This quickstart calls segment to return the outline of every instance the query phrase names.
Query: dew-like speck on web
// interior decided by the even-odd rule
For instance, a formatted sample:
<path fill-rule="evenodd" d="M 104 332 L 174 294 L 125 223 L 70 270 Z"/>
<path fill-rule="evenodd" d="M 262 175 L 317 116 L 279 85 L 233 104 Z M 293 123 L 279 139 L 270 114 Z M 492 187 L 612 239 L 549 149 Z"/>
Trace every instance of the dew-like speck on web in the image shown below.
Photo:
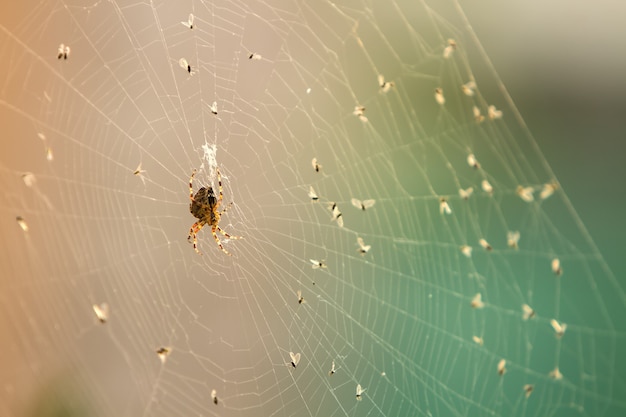
<path fill-rule="evenodd" d="M 358 199 L 354 198 L 351 199 L 351 204 L 355 207 L 364 211 L 369 208 L 373 207 L 375 203 L 375 200 L 371 199 L 364 200 L 362 201 Z"/>
<path fill-rule="evenodd" d="M 526 322 L 526 320 L 534 318 L 536 314 L 534 310 L 527 304 L 523 304 L 522 307 L 522 317 Z"/>
<path fill-rule="evenodd" d="M 102 303 L 100 304 L 95 304 L 94 303 L 92 307 L 95 313 L 97 318 L 100 323 L 104 324 L 108 321 L 110 312 L 109 305 L 106 303 Z"/>
<path fill-rule="evenodd" d="M 473 187 L 469 187 L 466 189 L 459 189 L 459 195 L 462 199 L 467 200 L 470 198 L 474 191 Z"/>
<path fill-rule="evenodd" d="M 441 197 L 439 201 L 439 210 L 442 215 L 445 213 L 445 214 L 449 215 L 453 212 L 452 211 L 446 198 L 445 197 Z"/>
<path fill-rule="evenodd" d="M 555 332 L 557 338 L 562 338 L 566 330 L 567 326 L 565 323 L 560 323 L 555 319 L 551 319 L 550 323 L 552 327 Z"/>
<path fill-rule="evenodd" d="M 506 372 L 506 361 L 505 359 L 501 359 L 498 363 L 497 365 L 497 369 L 498 375 L 503 376 Z"/>
<path fill-rule="evenodd" d="M 533 202 L 534 200 L 533 191 L 534 193 L 534 188 L 529 186 L 530 187 L 524 187 L 520 185 L 520 186 L 517 187 L 516 192 L 519 197 L 524 201 L 528 203 Z"/>
<path fill-rule="evenodd" d="M 507 234 L 507 244 L 510 248 L 514 249 L 518 249 L 518 245 L 520 238 L 520 232 L 518 231 L 508 231 Z"/>
<path fill-rule="evenodd" d="M 291 362 L 288 364 L 294 368 L 296 368 L 301 358 L 301 354 L 299 353 L 289 352 Z"/>
<path fill-rule="evenodd" d="M 485 305 L 483 301 L 482 302 L 482 297 L 481 293 L 477 293 L 473 298 L 470 304 L 471 307 L 475 309 L 482 309 L 484 306 Z"/>
<path fill-rule="evenodd" d="M 187 21 L 181 21 L 181 24 L 190 29 L 193 29 L 194 27 L 194 15 L 190 13 Z"/>
<path fill-rule="evenodd" d="M 440 105 L 444 105 L 445 103 L 445 98 L 443 94 L 443 89 L 439 87 L 434 89 L 434 95 L 436 102 Z"/>

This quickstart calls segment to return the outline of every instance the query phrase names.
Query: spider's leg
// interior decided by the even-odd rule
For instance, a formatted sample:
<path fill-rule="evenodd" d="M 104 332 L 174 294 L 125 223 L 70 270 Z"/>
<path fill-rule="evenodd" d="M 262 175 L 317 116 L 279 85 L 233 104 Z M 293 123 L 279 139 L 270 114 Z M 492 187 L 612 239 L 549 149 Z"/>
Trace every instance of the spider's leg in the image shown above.
<path fill-rule="evenodd" d="M 221 229 L 217 226 L 213 226 L 212 229 L 212 234 L 217 244 L 222 251 L 226 254 L 230 256 L 232 256 L 223 246 L 218 237 L 216 233 L 216 229 L 221 231 Z"/>
<path fill-rule="evenodd" d="M 196 173 L 196 169 L 194 169 L 190 178 L 189 183 L 190 200 L 193 202 L 194 200 L 193 195 L 193 191 L 192 184 L 194 177 Z"/>
<path fill-rule="evenodd" d="M 223 235 L 228 239 L 241 239 L 244 237 L 238 236 L 232 236 L 227 233 L 222 229 L 218 226 L 214 227 Z"/>
<path fill-rule="evenodd" d="M 201 254 L 202 254 L 197 248 L 197 234 L 202 228 L 206 223 L 206 221 L 199 221 L 195 223 L 194 223 L 190 229 L 189 235 L 188 236 L 188 240 L 192 240 L 190 239 L 193 238 L 193 246 L 196 253 Z"/>

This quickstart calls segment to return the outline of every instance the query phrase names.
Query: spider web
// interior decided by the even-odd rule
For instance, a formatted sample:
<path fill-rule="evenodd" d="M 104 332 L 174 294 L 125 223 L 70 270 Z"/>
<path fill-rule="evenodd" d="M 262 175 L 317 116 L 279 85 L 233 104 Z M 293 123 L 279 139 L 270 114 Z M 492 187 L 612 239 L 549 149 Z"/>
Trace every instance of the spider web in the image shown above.
<path fill-rule="evenodd" d="M 1 311 L 3 390 L 0 408 L 3 415 L 51 415 L 62 409 L 69 415 L 229 415 L 334 416 L 617 415 L 625 412 L 623 359 L 618 355 L 626 349 L 625 292 L 586 229 L 516 109 L 456 2 L 184 2 L 111 0 L 87 4 L 76 1 L 30 3 L 5 12 L 0 31 L 3 58 L 0 111 L 6 135 L 0 165 L 3 194 L 0 203 L 3 233 Z M 193 218 L 189 213 L 188 181 L 193 169 L 198 169 L 193 189 L 216 184 L 215 167 L 222 172 L 225 205 L 234 202 L 219 226 L 243 240 L 221 240 L 232 257 L 220 252 L 207 227 L 198 234 L 200 257 L 186 240 Z M 111 308 L 106 324 L 99 323 L 91 306 L 105 303 Z M 520 231 L 519 248 L 508 247 L 507 232 Z M 351 199 L 376 201 L 365 211 L 352 206 Z M 68 59 L 56 59 L 60 42 L 71 47 Z M 552 320 L 568 325 L 562 337 L 556 336 Z M 475 80 L 474 96 L 465 95 L 460 86 Z M 536 316 L 523 321 L 522 304 L 531 306 Z M 302 354 L 297 367 L 291 366 L 290 352 Z M 470 187 L 475 191 L 466 201 L 458 193 Z M 445 103 L 437 104 L 435 89 L 442 89 Z M 556 258 L 561 264 L 560 276 L 550 268 Z M 358 237 L 371 249 L 359 254 Z M 484 308 L 470 307 L 480 293 Z M 193 29 L 184 25 L 190 12 L 194 15 Z M 499 375 L 496 367 L 504 358 L 506 373 Z M 484 180 L 493 186 L 492 193 L 480 188 Z M 394 86 L 380 87 L 378 76 Z M 357 401 L 357 384 L 366 390 Z M 469 166 L 473 154 L 481 167 Z M 446 215 L 442 197 L 452 210 Z M 534 386 L 527 398 L 525 384 Z"/>

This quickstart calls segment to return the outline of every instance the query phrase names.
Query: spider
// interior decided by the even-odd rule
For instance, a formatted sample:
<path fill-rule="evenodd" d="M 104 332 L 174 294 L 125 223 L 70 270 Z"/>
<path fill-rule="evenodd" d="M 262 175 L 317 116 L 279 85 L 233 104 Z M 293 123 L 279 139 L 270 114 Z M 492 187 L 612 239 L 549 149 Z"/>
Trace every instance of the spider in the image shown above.
<path fill-rule="evenodd" d="M 219 227 L 219 222 L 221 215 L 225 213 L 232 204 L 231 203 L 225 208 L 220 211 L 219 209 L 223 199 L 223 192 L 219 168 L 216 169 L 219 188 L 219 198 L 216 197 L 212 187 L 201 187 L 194 197 L 192 184 L 196 171 L 194 168 L 189 182 L 190 200 L 190 213 L 199 220 L 192 225 L 188 236 L 188 240 L 193 239 L 193 246 L 195 251 L 199 254 L 201 254 L 197 247 L 197 233 L 207 224 L 211 226 L 212 235 L 220 249 L 227 255 L 231 255 L 223 246 L 216 233 L 217 230 L 228 239 L 240 239 L 241 237 L 229 235 Z"/>

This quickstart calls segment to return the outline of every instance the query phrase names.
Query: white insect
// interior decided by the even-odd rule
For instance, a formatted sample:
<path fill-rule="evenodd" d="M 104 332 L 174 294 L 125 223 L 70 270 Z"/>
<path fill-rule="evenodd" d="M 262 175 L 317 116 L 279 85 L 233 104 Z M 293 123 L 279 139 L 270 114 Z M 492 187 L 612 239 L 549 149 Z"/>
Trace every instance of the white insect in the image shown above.
<path fill-rule="evenodd" d="M 58 50 L 58 56 L 57 54 L 58 59 L 64 58 L 62 59 L 67 60 L 70 54 L 71 50 L 69 46 L 65 45 L 63 43 L 59 45 Z"/>
<path fill-rule="evenodd" d="M 443 53 L 443 57 L 444 59 L 448 59 L 453 53 L 456 49 L 457 45 L 456 41 L 452 39 L 448 39 L 447 41 L 447 45 L 444 49 Z"/>
<path fill-rule="evenodd" d="M 534 389 L 534 386 L 530 384 L 525 384 L 523 388 L 525 395 L 526 398 L 529 398 L 532 393 Z"/>
<path fill-rule="evenodd" d="M 480 246 L 484 248 L 484 249 L 488 251 L 492 251 L 493 248 L 492 247 L 484 238 L 480 238 L 479 241 Z"/>
<path fill-rule="evenodd" d="M 362 201 L 352 197 L 351 202 L 353 206 L 364 211 L 365 210 L 372 207 L 375 203 L 375 200 L 371 199 L 365 200 Z"/>
<path fill-rule="evenodd" d="M 481 293 L 477 293 L 473 298 L 470 304 L 471 307 L 475 309 L 482 309 L 484 306 L 485 305 L 483 301 L 482 302 L 482 297 Z"/>
<path fill-rule="evenodd" d="M 502 116 L 502 112 L 501 110 L 497 110 L 495 106 L 493 105 L 489 105 L 488 108 L 488 116 L 490 120 L 500 119 Z"/>
<path fill-rule="evenodd" d="M 212 114 L 217 115 L 218 113 L 217 102 L 215 101 L 210 105 L 210 109 L 212 113 Z"/>
<path fill-rule="evenodd" d="M 324 260 L 318 260 L 310 259 L 310 261 L 312 265 L 312 269 L 328 268 Z"/>
<path fill-rule="evenodd" d="M 361 237 L 357 237 L 357 244 L 359 245 L 359 249 L 357 251 L 362 255 L 364 255 L 370 250 L 371 246 L 372 245 L 366 245 Z"/>
<path fill-rule="evenodd" d="M 190 29 L 193 29 L 194 27 L 194 15 L 190 13 L 187 21 L 181 21 L 181 24 Z"/>
<path fill-rule="evenodd" d="M 467 160 L 468 165 L 473 168 L 476 169 L 480 168 L 480 164 L 477 160 L 474 154 L 473 153 L 468 155 Z"/>
<path fill-rule="evenodd" d="M 387 93 L 391 88 L 395 86 L 395 83 L 392 81 L 386 82 L 383 75 L 381 74 L 379 75 L 378 76 L 378 83 L 380 88 L 380 92 L 383 93 Z"/>
<path fill-rule="evenodd" d="M 334 375 L 337 370 L 336 366 L 335 368 L 335 364 L 334 359 L 331 364 L 331 368 L 327 375 L 331 376 Z"/>
<path fill-rule="evenodd" d="M 462 199 L 467 200 L 470 198 L 474 191 L 473 187 L 470 187 L 466 189 L 459 189 L 459 194 Z"/>
<path fill-rule="evenodd" d="M 172 349 L 169 347 L 160 347 L 156 352 L 163 365 L 166 361 L 167 361 L 168 357 L 171 353 Z"/>
<path fill-rule="evenodd" d="M 102 303 L 99 305 L 95 304 L 94 303 L 92 307 L 99 321 L 99 322 L 103 324 L 107 322 L 109 317 L 109 305 L 106 303 Z"/>
<path fill-rule="evenodd" d="M 179 66 L 187 71 L 190 75 L 194 75 L 195 73 L 195 71 L 193 71 L 191 66 L 185 58 L 180 58 L 179 62 Z"/>
<path fill-rule="evenodd" d="M 296 368 L 301 358 L 301 354 L 299 353 L 298 353 L 289 352 L 290 357 L 291 361 L 289 364 L 290 365 L 294 368 Z"/>
<path fill-rule="evenodd" d="M 314 202 L 319 200 L 319 198 L 317 194 L 312 186 L 311 185 L 308 194 L 309 198 Z"/>
<path fill-rule="evenodd" d="M 21 177 L 27 187 L 33 187 L 36 183 L 36 179 L 35 175 L 31 172 L 24 172 Z"/>
<path fill-rule="evenodd" d="M 468 258 L 470 258 L 471 257 L 473 248 L 472 247 L 467 245 L 464 245 L 460 247 L 460 249 L 463 255 L 464 255 Z"/>
<path fill-rule="evenodd" d="M 453 212 L 452 211 L 447 201 L 446 198 L 442 197 L 440 199 L 439 210 L 442 215 L 445 213 L 445 214 L 449 215 Z"/>
<path fill-rule="evenodd" d="M 517 249 L 518 249 L 518 244 L 520 237 L 520 232 L 518 231 L 511 231 L 507 232 L 507 244 L 510 248 Z"/>
<path fill-rule="evenodd" d="M 358 105 L 354 107 L 353 115 L 357 116 L 362 122 L 367 122 L 368 120 L 364 113 L 366 109 L 364 106 Z"/>
<path fill-rule="evenodd" d="M 216 388 L 211 391 L 211 397 L 214 404 L 216 405 L 218 404 L 218 400 Z"/>
<path fill-rule="evenodd" d="M 497 366 L 497 370 L 499 375 L 501 376 L 505 374 L 506 372 L 506 361 L 505 359 L 501 359 L 498 363 Z"/>
<path fill-rule="evenodd" d="M 477 106 L 473 106 L 473 114 L 474 118 L 477 123 L 481 123 L 483 122 L 485 118 L 484 117 L 481 113 L 481 111 Z"/>
<path fill-rule="evenodd" d="M 556 368 L 549 373 L 549 377 L 555 380 L 560 380 L 564 377 L 563 376 L 558 367 L 554 367 Z"/>
<path fill-rule="evenodd" d="M 248 57 L 251 60 L 261 60 L 262 58 L 263 57 L 259 54 L 255 53 L 250 53 Z"/>
<path fill-rule="evenodd" d="M 483 190 L 484 191 L 489 194 L 491 195 L 493 192 L 493 187 L 488 180 L 487 181 L 486 179 L 481 182 L 481 186 Z"/>
<path fill-rule="evenodd" d="M 553 195 L 556 190 L 558 189 L 558 185 L 555 183 L 548 183 L 544 184 L 543 188 L 540 193 L 540 200 L 544 200 L 548 198 Z"/>
<path fill-rule="evenodd" d="M 562 268 L 560 262 L 561 261 L 557 258 L 554 258 L 551 262 L 551 267 L 552 271 L 556 276 L 560 276 L 562 273 Z"/>
<path fill-rule="evenodd" d="M 332 201 L 329 205 L 330 210 L 332 214 L 331 221 L 336 221 L 339 227 L 343 227 L 344 225 L 342 214 L 338 208 L 337 204 L 333 202 Z"/>
<path fill-rule="evenodd" d="M 320 172 L 322 165 L 320 165 L 315 157 L 312 160 L 312 165 L 313 169 L 317 172 Z"/>
<path fill-rule="evenodd" d="M 29 228 L 26 222 L 22 216 L 17 216 L 16 219 L 17 222 L 20 227 L 24 232 L 28 232 Z"/>
<path fill-rule="evenodd" d="M 301 304 L 305 303 L 306 302 L 302 294 L 302 292 L 301 290 L 297 290 L 298 303 Z"/>
<path fill-rule="evenodd" d="M 477 344 L 481 346 L 483 346 L 484 342 L 483 338 L 478 336 L 474 336 L 476 335 L 472 336 L 472 340 Z"/>
<path fill-rule="evenodd" d="M 473 81 L 469 81 L 461 86 L 462 91 L 466 96 L 470 96 L 470 97 L 475 95 L 476 83 Z"/>
<path fill-rule="evenodd" d="M 555 332 L 557 337 L 560 338 L 563 336 L 566 330 L 567 326 L 565 323 L 560 323 L 555 319 L 551 319 L 550 323 Z"/>
<path fill-rule="evenodd" d="M 366 388 L 362 388 L 360 384 L 357 384 L 356 391 L 356 399 L 359 401 L 363 400 L 362 399 L 362 395 L 366 390 Z"/>
<path fill-rule="evenodd" d="M 443 89 L 439 87 L 437 88 L 435 88 L 434 92 L 435 92 L 434 96 L 436 101 L 439 105 L 444 105 L 445 103 L 445 98 L 443 94 Z"/>
<path fill-rule="evenodd" d="M 517 187 L 516 192 L 521 199 L 526 202 L 529 203 L 534 201 L 534 195 L 533 197 L 534 188 L 530 186 L 528 187 L 524 187 L 520 185 L 520 186 Z"/>
<path fill-rule="evenodd" d="M 534 310 L 529 305 L 525 304 L 523 304 L 522 306 L 522 310 L 523 314 L 522 317 L 526 322 L 526 320 L 534 318 L 536 314 Z"/>

